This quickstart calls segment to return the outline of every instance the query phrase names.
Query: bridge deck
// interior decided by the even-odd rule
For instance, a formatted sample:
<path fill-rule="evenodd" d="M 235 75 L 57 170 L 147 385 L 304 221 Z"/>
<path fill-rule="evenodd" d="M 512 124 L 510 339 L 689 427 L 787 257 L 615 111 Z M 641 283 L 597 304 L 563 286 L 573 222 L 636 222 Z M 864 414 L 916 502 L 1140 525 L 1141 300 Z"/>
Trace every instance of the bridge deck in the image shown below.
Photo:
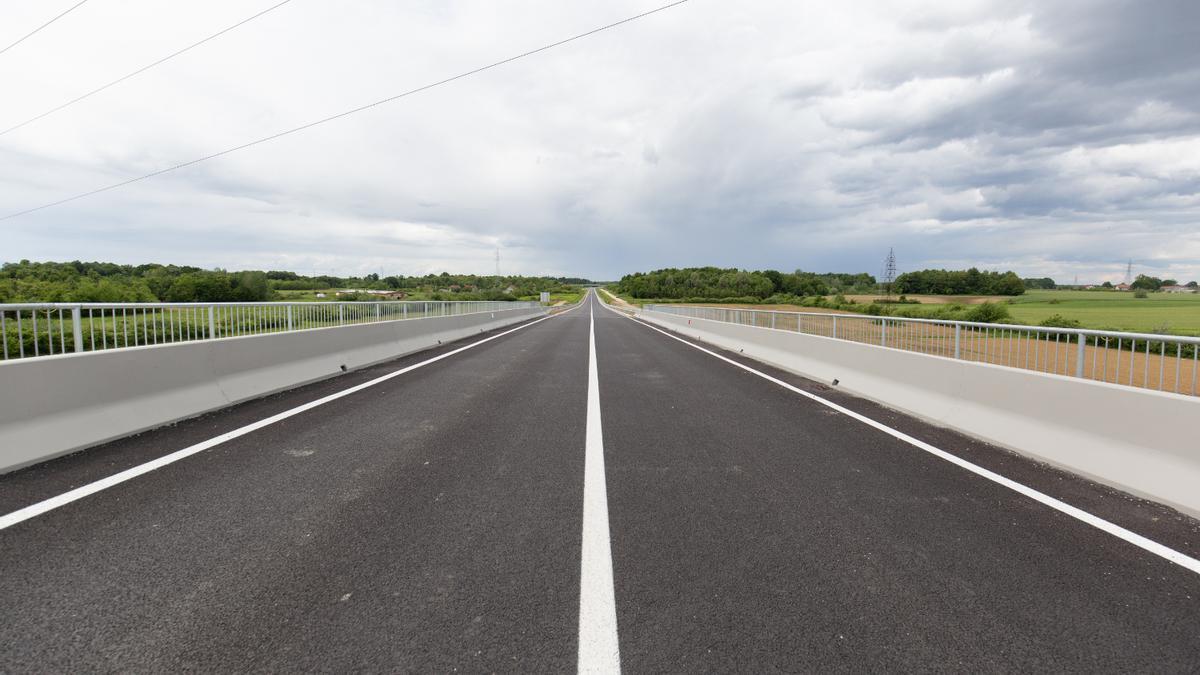
<path fill-rule="evenodd" d="M 612 311 L 590 299 L 584 307 L 525 327 L 0 530 L 0 669 L 13 672 L 85 670 L 281 670 L 560 671 L 576 669 L 580 638 L 599 639 L 591 622 L 580 626 L 580 586 L 603 582 L 580 578 L 590 342 L 594 333 L 620 664 L 627 671 L 1001 670 L 1186 671 L 1200 668 L 1200 575 Z M 459 343 L 253 402 L 0 477 L 0 514 L 9 513 L 457 347 Z M 1190 519 L 800 378 L 744 361 L 755 368 L 1193 557 L 1200 555 L 1200 524 Z"/>

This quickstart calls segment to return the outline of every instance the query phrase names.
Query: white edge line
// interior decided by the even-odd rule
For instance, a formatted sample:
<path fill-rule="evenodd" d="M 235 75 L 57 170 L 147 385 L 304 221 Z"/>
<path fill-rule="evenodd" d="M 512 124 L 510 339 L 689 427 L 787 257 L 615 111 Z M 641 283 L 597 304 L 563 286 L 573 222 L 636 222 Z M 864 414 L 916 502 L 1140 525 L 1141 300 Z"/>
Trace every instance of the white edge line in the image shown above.
<path fill-rule="evenodd" d="M 828 407 L 911 445 L 1065 514 L 1200 575 L 1200 560 L 1182 553 L 1025 485 L 979 466 L 863 415 L 762 372 L 685 340 L 662 329 L 609 308 L 613 312 L 678 341 Z"/>
<path fill-rule="evenodd" d="M 587 410 L 585 440 L 585 457 L 578 640 L 578 673 L 620 673 L 619 645 L 607 500 L 601 415 L 596 352 L 594 306 L 589 302 L 590 315 Z"/>
<path fill-rule="evenodd" d="M 554 315 L 548 315 L 533 321 L 381 376 L 268 417 L 107 477 L 23 508 L 0 517 L 0 530 L 2 530 L 173 463 L 309 410 L 360 391 L 462 352 L 568 312 L 561 312 Z"/>

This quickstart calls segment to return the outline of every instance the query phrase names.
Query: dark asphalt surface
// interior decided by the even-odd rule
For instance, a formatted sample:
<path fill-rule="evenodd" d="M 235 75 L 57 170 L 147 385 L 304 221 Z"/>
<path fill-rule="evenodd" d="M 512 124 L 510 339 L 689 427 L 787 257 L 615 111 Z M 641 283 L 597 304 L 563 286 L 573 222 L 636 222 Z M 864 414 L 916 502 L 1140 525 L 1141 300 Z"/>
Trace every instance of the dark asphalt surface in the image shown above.
<path fill-rule="evenodd" d="M 578 311 L 538 324 L 280 423 L 0 532 L 1 672 L 160 671 L 401 671 L 572 670 L 576 654 L 584 417 L 563 412 L 585 409 L 588 330 Z M 133 439 L 139 447 L 157 443 L 163 454 L 214 435 L 207 427 L 235 427 L 250 421 L 241 407 L 235 420 L 203 419 Z M 288 408 L 329 392 L 308 391 L 267 401 L 269 408 Z M 72 473 L 85 454 L 58 461 L 60 472 Z M 103 452 L 137 454 L 115 443 Z M 7 479 L 28 482 L 22 471 Z"/>
<path fill-rule="evenodd" d="M 247 671 L 565 672 L 576 667 L 589 309 L 549 319 L 0 531 L 0 672 Z M 1200 576 L 596 305 L 595 329 L 622 670 L 633 672 L 997 671 L 1200 672 Z M 0 477 L 2 514 L 477 339 L 472 339 L 215 413 Z M 795 376 L 753 366 L 1193 556 L 1200 548 L 1197 521 Z"/>

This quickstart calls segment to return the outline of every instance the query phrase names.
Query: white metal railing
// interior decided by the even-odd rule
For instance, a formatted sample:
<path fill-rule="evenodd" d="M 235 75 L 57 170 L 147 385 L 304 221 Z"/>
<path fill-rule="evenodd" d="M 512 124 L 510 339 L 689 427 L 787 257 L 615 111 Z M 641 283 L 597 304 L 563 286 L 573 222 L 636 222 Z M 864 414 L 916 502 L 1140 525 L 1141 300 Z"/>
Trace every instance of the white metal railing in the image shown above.
<path fill-rule="evenodd" d="M 944 357 L 1102 381 L 1116 384 L 1200 396 L 1200 338 L 1094 330 L 862 315 L 648 304 L 644 310 L 676 315 L 821 336 Z"/>
<path fill-rule="evenodd" d="M 56 303 L 0 304 L 0 361 L 61 354 L 253 335 L 387 321 L 479 313 L 538 307 L 536 302 L 478 301 L 392 301 L 386 302 L 206 303 Z"/>

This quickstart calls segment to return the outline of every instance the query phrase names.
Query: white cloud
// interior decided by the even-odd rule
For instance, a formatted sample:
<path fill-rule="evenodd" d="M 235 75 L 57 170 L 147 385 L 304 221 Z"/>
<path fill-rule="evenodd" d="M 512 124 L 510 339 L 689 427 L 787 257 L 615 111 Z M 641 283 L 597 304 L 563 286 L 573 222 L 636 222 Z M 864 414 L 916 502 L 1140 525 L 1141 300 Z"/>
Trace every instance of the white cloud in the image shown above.
<path fill-rule="evenodd" d="M 875 272 L 890 245 L 908 269 L 937 264 L 1014 268 L 1021 274 L 1090 280 L 1123 275 L 1119 261 L 1132 256 L 1149 270 L 1179 278 L 1200 278 L 1200 115 L 1200 60 L 1186 30 L 1197 11 L 1187 2 L 956 2 L 724 3 L 694 2 L 564 47 L 196 167 L 0 224 L 5 229 L 0 260 L 73 258 L 347 272 L 489 271 L 499 244 L 505 271 L 614 277 L 639 269 L 686 263 Z M 156 70 L 0 139 L 0 212 L 13 212 L 212 152 L 409 89 L 652 7 L 643 1 L 556 3 L 543 0 L 333 4 L 295 1 Z M 1 129 L 267 7 L 264 2 L 161 3 L 130 0 L 87 5 L 0 58 Z M 45 17 L 43 3 L 18 3 L 0 10 L 0 41 Z"/>

